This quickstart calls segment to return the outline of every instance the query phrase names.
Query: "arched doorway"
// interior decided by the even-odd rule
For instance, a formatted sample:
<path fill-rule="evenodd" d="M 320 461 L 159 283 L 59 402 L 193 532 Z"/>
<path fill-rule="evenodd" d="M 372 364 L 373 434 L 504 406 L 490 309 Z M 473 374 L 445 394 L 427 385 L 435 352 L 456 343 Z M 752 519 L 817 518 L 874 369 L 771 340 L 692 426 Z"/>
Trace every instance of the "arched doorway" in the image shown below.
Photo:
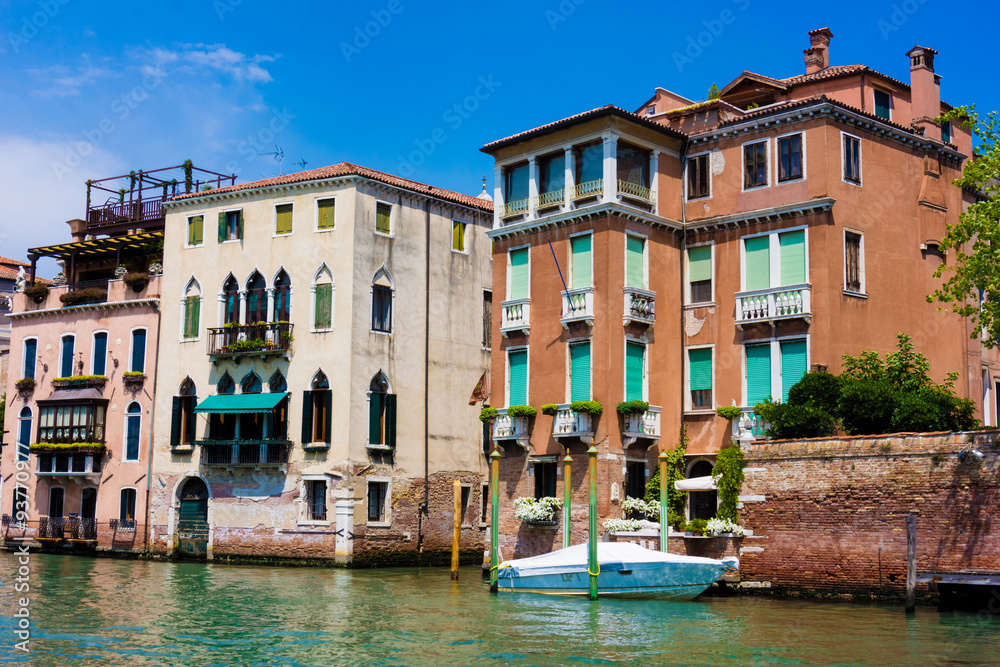
<path fill-rule="evenodd" d="M 205 558 L 207 554 L 209 526 L 208 521 L 208 489 L 204 481 L 196 476 L 185 481 L 179 493 L 179 500 L 177 534 L 177 556 L 183 558 Z"/>
<path fill-rule="evenodd" d="M 718 504 L 718 493 L 716 489 L 709 491 L 693 491 L 689 493 L 690 519 L 710 519 L 716 516 Z M 696 462 L 692 465 L 688 474 L 688 478 L 694 478 L 712 475 L 713 463 L 704 460 Z"/>

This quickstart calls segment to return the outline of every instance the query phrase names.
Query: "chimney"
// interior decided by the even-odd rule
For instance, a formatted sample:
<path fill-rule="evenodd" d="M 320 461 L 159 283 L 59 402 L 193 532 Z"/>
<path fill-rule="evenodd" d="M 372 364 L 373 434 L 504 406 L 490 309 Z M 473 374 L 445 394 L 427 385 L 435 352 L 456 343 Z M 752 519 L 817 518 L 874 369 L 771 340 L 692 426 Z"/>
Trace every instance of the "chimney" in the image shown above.
<path fill-rule="evenodd" d="M 804 58 L 808 75 L 822 70 L 830 66 L 829 49 L 829 45 L 833 35 L 829 28 L 824 27 L 820 29 L 814 30 L 808 33 L 810 40 L 811 47 L 804 51 Z"/>
<path fill-rule="evenodd" d="M 911 92 L 912 126 L 925 136 L 939 140 L 941 139 L 940 126 L 933 120 L 941 114 L 940 77 L 934 73 L 934 56 L 938 53 L 934 49 L 918 46 L 914 46 L 907 54 L 911 62 L 910 68 L 911 76 Z"/>

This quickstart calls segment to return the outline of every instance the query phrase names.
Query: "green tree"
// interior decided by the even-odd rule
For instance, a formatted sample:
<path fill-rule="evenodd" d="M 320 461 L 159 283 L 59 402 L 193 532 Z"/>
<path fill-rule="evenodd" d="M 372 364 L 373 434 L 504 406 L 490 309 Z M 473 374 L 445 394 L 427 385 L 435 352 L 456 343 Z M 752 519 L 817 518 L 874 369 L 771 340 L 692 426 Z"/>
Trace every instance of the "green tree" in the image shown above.
<path fill-rule="evenodd" d="M 994 111 L 981 118 L 973 106 L 964 106 L 942 115 L 941 120 L 960 123 L 963 128 L 970 130 L 978 144 L 974 158 L 966 161 L 961 177 L 955 180 L 954 185 L 977 194 L 977 201 L 960 214 L 958 223 L 948 226 L 940 249 L 949 251 L 949 261 L 940 265 L 934 273 L 935 277 L 946 277 L 941 287 L 927 297 L 929 302 L 945 304 L 951 311 L 971 320 L 972 339 L 984 331 L 984 345 L 994 347 L 1000 337 L 1000 225 L 996 224 L 1000 216 L 1000 116 Z"/>
<path fill-rule="evenodd" d="M 714 100 L 720 98 L 720 91 L 715 82 L 713 82 L 709 88 L 708 93 L 707 100 Z"/>

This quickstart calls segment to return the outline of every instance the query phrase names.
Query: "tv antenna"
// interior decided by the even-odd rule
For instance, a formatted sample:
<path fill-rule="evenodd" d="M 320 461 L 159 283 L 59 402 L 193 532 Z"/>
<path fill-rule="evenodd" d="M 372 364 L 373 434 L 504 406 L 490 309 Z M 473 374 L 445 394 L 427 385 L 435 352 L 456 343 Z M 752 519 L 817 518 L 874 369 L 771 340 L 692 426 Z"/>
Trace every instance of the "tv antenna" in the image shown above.
<path fill-rule="evenodd" d="M 306 167 L 307 163 L 307 161 L 302 158 L 301 157 L 299 161 L 295 163 L 297 165 L 304 171 Z"/>
<path fill-rule="evenodd" d="M 283 160 L 284 154 L 282 149 L 278 145 L 274 145 L 276 150 L 272 152 L 261 153 L 257 154 L 260 156 L 267 155 L 273 156 L 274 160 L 279 163 L 279 175 L 283 175 Z"/>

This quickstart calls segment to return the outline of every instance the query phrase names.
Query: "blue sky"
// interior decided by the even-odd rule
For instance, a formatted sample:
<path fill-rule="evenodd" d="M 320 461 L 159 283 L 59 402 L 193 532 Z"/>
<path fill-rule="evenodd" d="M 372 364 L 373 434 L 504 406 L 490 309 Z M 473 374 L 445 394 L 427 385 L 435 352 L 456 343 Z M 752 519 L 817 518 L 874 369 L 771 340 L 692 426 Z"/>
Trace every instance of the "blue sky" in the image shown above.
<path fill-rule="evenodd" d="M 954 104 L 975 103 L 982 110 L 1000 109 L 992 47 L 1000 11 L 995 3 L 922 0 L 821 3 L 783 3 L 743 0 L 690 3 L 614 3 L 589 0 L 489 3 L 422 2 L 410 0 L 341 3 L 268 3 L 249 0 L 168 0 L 158 3 L 85 3 L 80 0 L 0 1 L 0 255 L 22 258 L 28 247 L 69 240 L 67 220 L 84 214 L 85 180 L 194 161 L 197 166 L 237 174 L 240 182 L 276 175 L 281 167 L 266 152 L 282 147 L 285 171 L 349 161 L 459 191 L 478 194 L 484 174 L 492 181 L 492 159 L 478 151 L 483 143 L 610 102 L 634 111 L 660 86 L 698 101 L 714 81 L 721 87 L 745 69 L 780 78 L 803 73 L 808 30 L 825 26 L 832 28 L 831 64 L 863 63 L 907 83 L 909 79 L 907 52 L 915 43 L 935 48 L 944 99 Z"/>

